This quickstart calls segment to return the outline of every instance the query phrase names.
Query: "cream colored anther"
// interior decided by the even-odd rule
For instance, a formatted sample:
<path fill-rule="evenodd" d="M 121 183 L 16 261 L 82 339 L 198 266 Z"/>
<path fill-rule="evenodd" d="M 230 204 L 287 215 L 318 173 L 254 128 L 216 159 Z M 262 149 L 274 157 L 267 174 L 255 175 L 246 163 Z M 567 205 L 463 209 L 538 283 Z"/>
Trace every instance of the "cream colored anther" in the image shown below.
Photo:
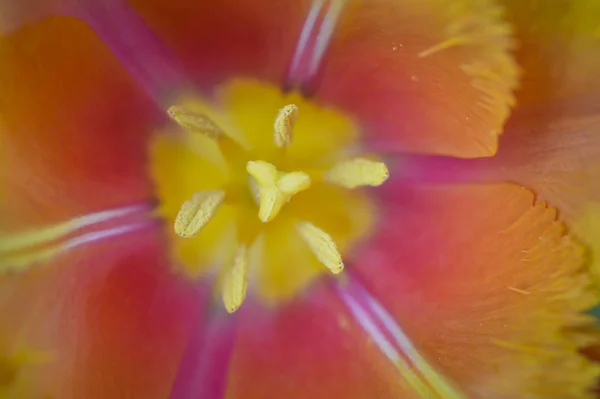
<path fill-rule="evenodd" d="M 389 172 L 387 166 L 382 162 L 375 161 L 364 158 L 357 158 L 343 161 L 333 166 L 330 170 L 325 173 L 325 180 L 330 183 L 338 185 L 350 189 L 363 186 L 378 186 L 384 183 L 389 178 Z"/>
<path fill-rule="evenodd" d="M 212 139 L 217 139 L 224 136 L 224 132 L 207 116 L 201 113 L 190 110 L 180 106 L 171 106 L 167 111 L 169 117 L 181 127 L 191 132 L 202 134 Z"/>
<path fill-rule="evenodd" d="M 228 313 L 234 313 L 242 304 L 246 297 L 248 274 L 248 269 L 249 259 L 247 247 L 244 245 L 240 245 L 236 251 L 232 266 L 230 270 L 226 271 L 223 281 L 222 298 L 224 305 Z"/>
<path fill-rule="evenodd" d="M 291 104 L 280 109 L 276 118 L 274 125 L 274 140 L 276 145 L 281 148 L 289 147 L 293 140 L 293 128 L 298 116 L 298 106 Z"/>
<path fill-rule="evenodd" d="M 268 222 L 274 219 L 286 203 L 296 194 L 309 188 L 311 183 L 310 177 L 305 172 L 292 172 L 288 173 L 278 171 L 274 165 L 264 161 L 248 161 L 246 169 L 250 176 L 254 179 L 255 185 L 251 187 L 251 192 L 258 193 L 259 205 L 259 219 L 263 222 Z"/>
<path fill-rule="evenodd" d="M 297 229 L 300 235 L 320 262 L 330 270 L 334 274 L 339 274 L 344 268 L 344 266 L 340 252 L 339 252 L 335 243 L 329 234 L 309 222 L 301 222 L 297 224 Z"/>
<path fill-rule="evenodd" d="M 179 236 L 188 238 L 196 236 L 202 229 L 214 216 L 225 197 L 225 193 L 219 189 L 212 191 L 202 191 L 195 194 L 191 200 L 185 202 L 182 206 L 175 220 L 174 229 Z"/>

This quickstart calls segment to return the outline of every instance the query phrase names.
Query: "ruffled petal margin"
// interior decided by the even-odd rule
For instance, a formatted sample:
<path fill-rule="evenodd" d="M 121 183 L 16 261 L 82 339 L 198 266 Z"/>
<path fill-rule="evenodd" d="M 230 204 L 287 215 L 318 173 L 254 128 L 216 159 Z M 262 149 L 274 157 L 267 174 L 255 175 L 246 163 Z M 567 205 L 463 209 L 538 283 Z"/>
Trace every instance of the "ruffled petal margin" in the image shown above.
<path fill-rule="evenodd" d="M 585 267 L 583 249 L 565 230 L 554 209 L 534 200 L 533 194 L 526 189 L 507 184 L 484 186 L 463 186 L 430 188 L 402 187 L 386 191 L 381 197 L 381 205 L 386 216 L 374 237 L 354 261 L 356 273 L 402 327 L 417 349 L 439 372 L 457 382 L 466 393 L 474 397 L 497 398 L 529 397 L 533 398 L 592 397 L 591 390 L 599 375 L 600 368 L 580 354 L 579 350 L 590 342 L 589 337 L 578 333 L 580 328 L 591 325 L 595 320 L 583 313 L 598 302 L 597 292 L 592 289 L 592 279 Z"/>

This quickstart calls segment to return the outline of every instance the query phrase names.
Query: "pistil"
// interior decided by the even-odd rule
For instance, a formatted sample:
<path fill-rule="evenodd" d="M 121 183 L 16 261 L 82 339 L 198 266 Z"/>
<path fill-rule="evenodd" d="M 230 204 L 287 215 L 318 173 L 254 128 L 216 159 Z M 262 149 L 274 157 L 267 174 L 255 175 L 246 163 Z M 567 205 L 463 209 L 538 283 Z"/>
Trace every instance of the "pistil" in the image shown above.
<path fill-rule="evenodd" d="M 309 188 L 311 183 L 310 177 L 305 172 L 291 172 L 289 173 L 278 171 L 274 165 L 263 161 L 250 161 L 247 165 L 246 170 L 256 183 L 259 200 L 259 211 L 258 216 L 261 221 L 265 223 L 274 219 L 279 213 L 285 204 L 296 194 Z"/>

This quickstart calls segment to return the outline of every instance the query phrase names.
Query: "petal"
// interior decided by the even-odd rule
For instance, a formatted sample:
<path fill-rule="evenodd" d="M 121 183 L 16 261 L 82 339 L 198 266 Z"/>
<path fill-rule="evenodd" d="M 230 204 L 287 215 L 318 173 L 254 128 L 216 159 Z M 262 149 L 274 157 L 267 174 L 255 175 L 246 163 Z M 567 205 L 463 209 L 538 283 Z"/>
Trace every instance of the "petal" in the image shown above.
<path fill-rule="evenodd" d="M 144 22 L 140 16 L 130 6 L 126 0 L 106 0 L 98 2 L 79 0 L 67 10 L 67 15 L 78 18 L 88 24 L 117 58 L 133 79 L 145 90 L 147 95 L 161 108 L 166 109 L 170 104 L 164 104 L 170 100 L 168 95 L 176 89 L 182 88 L 188 84 L 178 64 L 171 53 Z"/>
<path fill-rule="evenodd" d="M 583 251 L 556 220 L 556 211 L 541 203 L 534 202 L 534 196 L 528 190 L 508 184 L 483 186 L 463 186 L 428 188 L 398 188 L 386 191 L 381 200 L 386 217 L 370 243 L 355 261 L 355 271 L 401 326 L 421 355 L 443 374 L 457 382 L 468 396 L 487 398 L 505 398 L 528 397 L 534 398 L 591 397 L 588 391 L 594 384 L 600 370 L 577 352 L 587 341 L 569 335 L 570 328 L 593 322 L 582 314 L 599 300 L 591 290 L 591 279 L 584 267 Z"/>
<path fill-rule="evenodd" d="M 224 398 L 259 399 L 277 397 L 293 399 L 308 398 L 320 399 L 339 398 L 357 399 L 372 398 L 404 398 L 407 390 L 397 378 L 396 371 L 364 334 L 338 297 L 324 285 L 316 285 L 305 298 L 278 308 L 265 309 L 249 302 L 241 309 L 237 342 L 233 353 L 228 389 Z"/>
<path fill-rule="evenodd" d="M 517 0 L 500 0 L 507 10 L 507 18 L 514 27 L 518 41 L 517 62 L 523 67 L 522 81 L 518 93 L 518 104 L 523 107 L 554 102 L 563 105 L 565 110 L 580 108 L 584 103 L 570 103 L 569 100 L 582 100 L 581 96 L 598 93 L 600 89 L 600 82 L 597 78 L 600 65 L 600 23 L 597 16 L 600 11 L 600 4 L 593 0 L 584 0 L 556 2 L 550 7 L 542 0 L 529 0 L 525 2 Z"/>
<path fill-rule="evenodd" d="M 151 237 L 136 237 L 147 244 L 129 251 L 104 279 L 91 282 L 81 299 L 84 324 L 80 333 L 84 338 L 84 347 L 79 349 L 78 360 L 81 366 L 74 374 L 73 398 L 116 398 L 126 396 L 161 399 L 167 397 L 170 392 L 192 324 L 197 318 L 200 294 L 170 272 L 167 260 L 159 243 L 163 236 L 155 233 Z"/>
<path fill-rule="evenodd" d="M 146 151 L 145 141 L 157 116 L 156 110 L 92 31 L 82 23 L 69 18 L 57 17 L 26 27 L 11 35 L 0 39 L 0 106 L 3 112 L 0 118 L 0 211 L 3 219 L 0 230 L 55 222 L 81 214 L 115 207 L 149 198 L 151 194 L 145 171 Z"/>
<path fill-rule="evenodd" d="M 201 85 L 210 85 L 234 76 L 244 75 L 267 80 L 281 80 L 294 50 L 295 42 L 308 8 L 307 1 L 293 1 L 283 2 L 275 0 L 252 1 L 248 0 L 229 0 L 225 2 L 185 0 L 168 1 L 162 0 L 131 0 L 129 1 L 181 60 L 188 75 Z"/>
<path fill-rule="evenodd" d="M 510 53 L 512 45 L 511 28 L 504 22 L 502 9 L 493 1 L 456 0 L 410 1 L 370 0 L 354 2 L 333 42 L 323 74 L 319 97 L 342 106 L 361 118 L 372 141 L 381 141 L 380 146 L 395 150 L 443 154 L 464 157 L 488 156 L 495 153 L 498 136 L 514 102 L 512 91 L 516 87 L 517 69 Z"/>
<path fill-rule="evenodd" d="M 226 388 L 232 351 L 234 346 L 237 329 L 237 318 L 226 313 L 224 307 L 220 306 L 201 317 L 187 344 L 171 394 L 170 399 L 187 399 L 191 398 L 214 399 L 222 399 Z"/>
<path fill-rule="evenodd" d="M 50 15 L 55 15 L 65 10 L 70 0 L 2 0 L 0 3 L 0 34 L 8 33 L 13 31 L 28 23 L 32 23 Z"/>
<path fill-rule="evenodd" d="M 16 277 L 3 279 L 0 301 L 3 331 L 24 335 L 29 346 L 52 353 L 51 362 L 24 368 L 21 381 L 35 391 L 26 397 L 99 398 L 141 397 L 161 399 L 168 397 L 187 337 L 197 314 L 200 298 L 197 291 L 172 275 L 160 244 L 162 237 L 157 233 L 158 229 L 147 229 L 134 234 L 126 235 L 75 249 L 61 256 L 47 266 Z"/>
<path fill-rule="evenodd" d="M 507 6 L 509 19 L 515 26 L 519 42 L 518 61 L 523 67 L 523 84 L 517 95 L 519 108 L 507 123 L 506 133 L 501 142 L 498 163 L 512 172 L 509 178 L 533 188 L 540 197 L 559 209 L 571 225 L 575 225 L 592 201 L 600 201 L 600 191 L 597 181 L 600 171 L 600 81 L 597 74 L 600 67 L 600 23 L 597 16 L 600 11 L 600 3 L 593 0 L 584 0 L 569 2 L 556 2 L 550 8 L 537 1 L 527 2 L 504 0 Z"/>
<path fill-rule="evenodd" d="M 512 91 L 516 84 L 517 70 L 510 53 L 512 41 L 510 27 L 503 21 L 501 8 L 493 1 L 400 1 L 379 0 L 350 2 L 349 10 L 333 40 L 322 75 L 318 96 L 324 100 L 338 105 L 361 118 L 366 127 L 369 140 L 384 143 L 379 145 L 388 149 L 472 157 L 486 156 L 495 153 L 498 135 L 513 103 Z"/>

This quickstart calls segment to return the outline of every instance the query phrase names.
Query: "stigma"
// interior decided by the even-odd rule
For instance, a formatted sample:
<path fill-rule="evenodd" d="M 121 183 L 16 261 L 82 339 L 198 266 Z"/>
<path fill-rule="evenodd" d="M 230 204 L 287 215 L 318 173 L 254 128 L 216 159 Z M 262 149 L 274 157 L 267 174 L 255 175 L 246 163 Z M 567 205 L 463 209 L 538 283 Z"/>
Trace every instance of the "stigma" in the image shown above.
<path fill-rule="evenodd" d="M 210 269 L 217 270 L 217 284 L 225 309 L 231 313 L 237 311 L 245 301 L 250 281 L 256 281 L 258 296 L 268 300 L 278 300 L 292 296 L 323 272 L 338 276 L 344 269 L 343 253 L 369 233 L 373 218 L 372 205 L 365 195 L 351 194 L 359 188 L 380 186 L 389 178 L 389 171 L 384 163 L 370 156 L 347 157 L 344 144 L 353 145 L 355 140 L 332 140 L 355 131 L 354 124 L 332 112 L 324 112 L 315 105 L 297 95 L 287 96 L 252 82 L 243 82 L 240 86 L 227 87 L 230 104 L 223 104 L 223 109 L 233 114 L 227 117 L 214 106 L 194 99 L 174 104 L 166 112 L 184 139 L 176 144 L 174 135 L 158 139 L 152 157 L 156 167 L 154 175 L 159 187 L 158 197 L 164 202 L 164 216 L 172 220 L 172 228 L 179 240 L 190 240 L 190 244 L 174 241 L 176 255 L 187 270 L 195 276 L 205 273 Z M 276 109 L 271 109 L 270 117 L 260 110 L 244 108 L 244 98 L 264 99 L 267 104 L 266 92 L 282 104 Z M 164 173 L 164 167 L 171 168 L 188 157 L 198 163 L 197 170 L 186 168 L 185 184 L 177 183 L 181 176 Z M 173 192 L 197 186 L 197 188 L 174 209 Z M 328 126 L 334 126 L 330 137 L 326 136 Z M 249 108 L 257 107 L 257 99 Z M 321 129 L 314 127 L 324 121 Z M 340 135 L 342 128 L 349 131 Z M 258 90 L 264 93 L 247 93 Z"/>

